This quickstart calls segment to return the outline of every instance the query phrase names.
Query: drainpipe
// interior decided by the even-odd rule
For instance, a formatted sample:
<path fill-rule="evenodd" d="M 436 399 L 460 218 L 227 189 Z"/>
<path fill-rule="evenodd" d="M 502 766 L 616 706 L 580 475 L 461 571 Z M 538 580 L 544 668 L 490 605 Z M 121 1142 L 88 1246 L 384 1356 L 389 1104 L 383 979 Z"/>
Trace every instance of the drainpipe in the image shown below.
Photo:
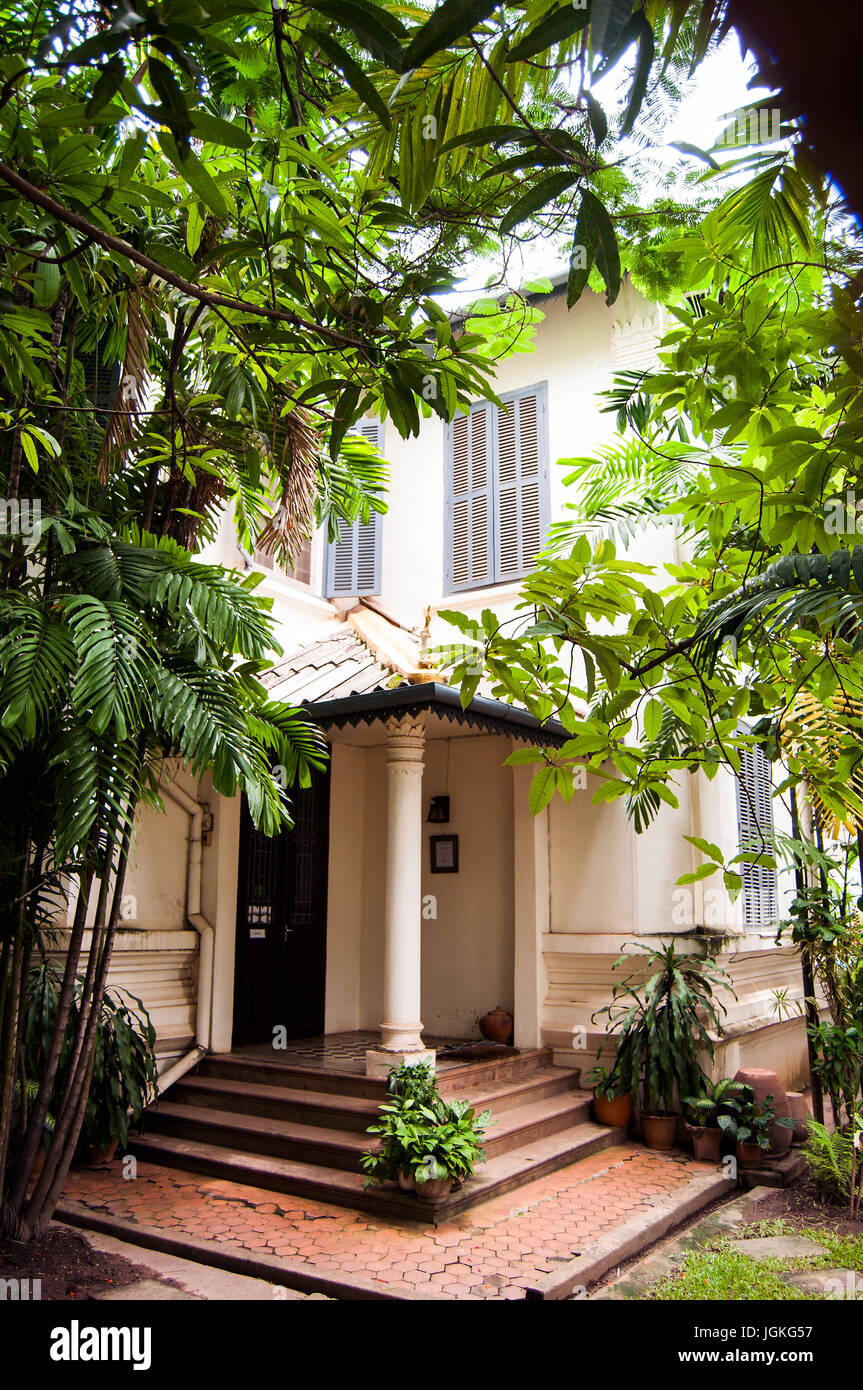
<path fill-rule="evenodd" d="M 195 1047 L 171 1066 L 159 1079 L 160 1094 L 201 1060 L 209 1048 L 211 1025 L 213 987 L 214 933 L 213 927 L 201 914 L 202 849 L 203 835 L 203 810 L 202 805 L 174 782 L 159 788 L 188 814 L 189 822 L 186 917 L 188 922 L 200 935 Z"/>

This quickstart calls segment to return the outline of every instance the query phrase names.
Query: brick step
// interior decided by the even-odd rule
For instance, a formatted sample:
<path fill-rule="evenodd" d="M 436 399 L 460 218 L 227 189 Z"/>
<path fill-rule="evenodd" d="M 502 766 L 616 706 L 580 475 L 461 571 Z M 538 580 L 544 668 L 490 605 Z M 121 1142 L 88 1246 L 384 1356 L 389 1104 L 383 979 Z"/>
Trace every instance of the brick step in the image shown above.
<path fill-rule="evenodd" d="M 381 1096 L 373 1098 L 342 1095 L 203 1075 L 191 1074 L 178 1081 L 170 1090 L 170 1102 L 205 1107 L 351 1131 L 364 1131 L 378 1116 Z M 495 1114 L 532 1104 L 542 1099 L 575 1091 L 574 1072 L 545 1067 L 521 1075 L 517 1081 L 504 1080 L 478 1087 L 465 1083 L 456 1093 L 459 1099 L 468 1098 L 478 1111 L 491 1107 Z"/>
<path fill-rule="evenodd" d="M 213 1107 L 164 1100 L 148 1110 L 148 1129 L 152 1132 L 274 1156 L 359 1172 L 361 1155 L 378 1143 L 363 1131 L 326 1127 L 319 1122 L 304 1123 L 262 1115 L 217 1109 Z M 590 1098 L 587 1093 L 570 1091 L 502 1112 L 494 1125 L 489 1128 L 485 1147 L 489 1158 L 588 1120 Z"/>
<path fill-rule="evenodd" d="M 360 1174 L 274 1156 L 248 1153 L 222 1146 L 160 1133 L 134 1136 L 128 1149 L 140 1159 L 273 1191 L 287 1193 L 392 1217 L 436 1224 L 473 1206 L 625 1140 L 625 1131 L 584 1122 L 490 1159 L 478 1169 L 477 1175 L 448 1197 L 447 1201 L 430 1211 L 414 1195 L 401 1192 L 396 1185 L 365 1189 Z"/>

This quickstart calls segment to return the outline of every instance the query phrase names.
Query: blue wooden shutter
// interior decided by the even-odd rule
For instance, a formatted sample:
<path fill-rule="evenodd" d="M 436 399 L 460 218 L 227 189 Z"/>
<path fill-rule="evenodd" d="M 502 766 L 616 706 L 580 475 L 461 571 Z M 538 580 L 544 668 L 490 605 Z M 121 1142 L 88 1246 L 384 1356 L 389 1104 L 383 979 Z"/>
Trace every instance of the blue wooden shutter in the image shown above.
<path fill-rule="evenodd" d="M 483 403 L 472 408 L 469 415 L 458 415 L 447 428 L 445 583 L 449 591 L 478 586 L 493 580 L 492 497 L 493 412 L 489 404 Z"/>
<path fill-rule="evenodd" d="M 543 543 L 548 524 L 548 471 L 545 426 L 545 386 L 532 387 L 503 398 L 503 408 L 496 411 L 496 457 L 494 527 L 495 533 L 495 578 L 501 580 L 521 577 L 531 570 Z"/>
<path fill-rule="evenodd" d="M 367 524 L 358 519 L 352 523 L 339 521 L 339 539 L 327 545 L 325 597 L 375 595 L 381 592 L 381 514 L 372 511 Z M 352 433 L 361 434 L 383 451 L 384 427 L 381 421 L 360 421 L 353 428 Z"/>

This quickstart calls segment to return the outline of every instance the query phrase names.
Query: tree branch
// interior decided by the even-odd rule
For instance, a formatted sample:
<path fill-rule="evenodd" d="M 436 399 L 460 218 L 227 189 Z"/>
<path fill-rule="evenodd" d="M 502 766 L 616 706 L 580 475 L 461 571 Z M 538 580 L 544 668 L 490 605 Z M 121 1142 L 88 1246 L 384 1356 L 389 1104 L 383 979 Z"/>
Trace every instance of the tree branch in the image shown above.
<path fill-rule="evenodd" d="M 0 160 L 0 177 L 18 191 L 26 199 L 60 221 L 79 231 L 106 250 L 121 255 L 206 306 L 221 306 L 278 322 L 285 322 L 328 339 L 340 345 L 363 349 L 365 345 L 361 340 L 323 325 L 308 321 L 290 311 L 275 309 L 261 305 L 253 305 L 238 299 L 205 289 L 176 274 L 120 239 L 101 230 L 82 216 L 65 207 L 42 190 L 26 181 L 9 166 Z"/>

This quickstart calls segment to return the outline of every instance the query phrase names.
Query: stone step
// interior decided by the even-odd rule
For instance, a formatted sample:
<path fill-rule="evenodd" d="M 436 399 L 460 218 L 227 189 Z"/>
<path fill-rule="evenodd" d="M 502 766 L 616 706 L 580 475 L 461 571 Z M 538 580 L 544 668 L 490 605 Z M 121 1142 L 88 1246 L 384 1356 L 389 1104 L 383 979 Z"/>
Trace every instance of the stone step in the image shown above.
<path fill-rule="evenodd" d="M 385 1081 L 357 1073 L 283 1064 L 275 1052 L 272 1059 L 246 1057 L 236 1053 L 210 1054 L 199 1064 L 196 1075 L 283 1087 L 293 1090 L 307 1090 L 377 1099 L 385 1094 Z M 464 1064 L 447 1065 L 437 1074 L 440 1093 L 446 1097 L 462 1096 L 467 1081 L 471 1088 L 491 1087 L 506 1081 L 516 1082 L 539 1069 L 552 1069 L 552 1052 L 550 1048 L 521 1049 L 517 1054 Z"/>
<path fill-rule="evenodd" d="M 473 1206 L 624 1140 L 626 1131 L 584 1122 L 498 1155 L 479 1167 L 476 1176 L 450 1195 L 444 1203 L 430 1210 L 412 1194 L 403 1193 L 395 1184 L 364 1190 L 362 1175 L 340 1169 L 270 1155 L 250 1153 L 225 1146 L 159 1133 L 148 1133 L 133 1137 L 129 1151 L 142 1159 L 209 1176 L 367 1211 L 434 1225 Z"/>
<path fill-rule="evenodd" d="M 148 1110 L 148 1131 L 176 1137 L 357 1172 L 361 1170 L 361 1156 L 378 1142 L 361 1130 L 326 1127 L 319 1116 L 304 1122 L 192 1104 L 163 1100 Z M 588 1120 L 590 1098 L 587 1093 L 569 1091 L 503 1112 L 489 1128 L 485 1145 L 489 1158 Z"/>
<path fill-rule="evenodd" d="M 199 1106 L 350 1131 L 363 1131 L 378 1117 L 381 1094 L 375 1098 L 314 1091 L 206 1075 L 190 1074 L 174 1084 L 169 1093 L 171 1103 Z M 533 1104 L 542 1099 L 575 1091 L 575 1073 L 556 1068 L 538 1067 L 513 1081 L 504 1079 L 478 1086 L 466 1083 L 454 1092 L 458 1099 L 469 1099 L 478 1112 L 491 1107 L 495 1114 Z"/>

